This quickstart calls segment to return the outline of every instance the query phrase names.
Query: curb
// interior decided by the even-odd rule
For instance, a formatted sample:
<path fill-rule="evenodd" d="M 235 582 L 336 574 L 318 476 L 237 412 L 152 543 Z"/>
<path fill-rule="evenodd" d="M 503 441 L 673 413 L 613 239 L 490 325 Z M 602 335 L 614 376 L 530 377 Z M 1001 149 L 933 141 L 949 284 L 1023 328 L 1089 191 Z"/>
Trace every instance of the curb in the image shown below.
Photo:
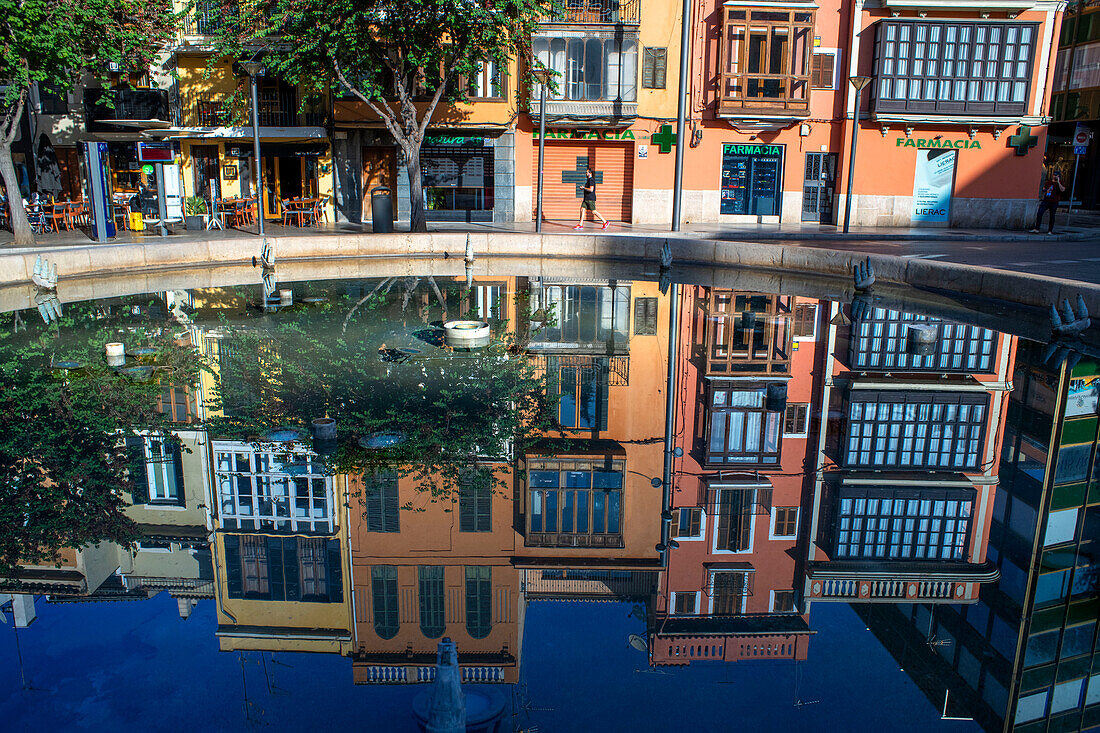
<path fill-rule="evenodd" d="M 850 284 L 853 265 L 869 259 L 880 282 L 938 291 L 947 291 L 1046 309 L 1052 303 L 1082 295 L 1091 313 L 1100 312 L 1100 285 L 976 266 L 833 249 L 791 246 L 745 241 L 736 242 L 670 236 L 574 235 L 535 235 L 528 233 L 459 233 L 304 236 L 269 237 L 278 264 L 330 260 L 346 262 L 349 277 L 354 275 L 354 261 L 369 258 L 395 258 L 408 265 L 421 258 L 454 259 L 461 263 L 468 239 L 477 258 L 534 257 L 658 263 L 666 241 L 671 250 L 674 264 L 751 268 L 773 272 L 831 276 Z M 49 263 L 56 264 L 62 282 L 131 273 L 143 275 L 183 268 L 203 268 L 250 264 L 260 251 L 257 237 L 208 240 L 75 246 L 49 251 Z M 0 253 L 0 286 L 23 284 L 29 281 L 38 252 Z"/>

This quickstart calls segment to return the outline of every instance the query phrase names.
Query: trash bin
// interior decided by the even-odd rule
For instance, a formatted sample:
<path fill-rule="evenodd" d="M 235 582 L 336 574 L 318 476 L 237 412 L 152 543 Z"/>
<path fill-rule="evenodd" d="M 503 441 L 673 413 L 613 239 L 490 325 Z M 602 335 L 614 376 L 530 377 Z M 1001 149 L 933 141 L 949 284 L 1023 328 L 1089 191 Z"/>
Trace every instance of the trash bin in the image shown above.
<path fill-rule="evenodd" d="M 393 205 L 390 188 L 385 186 L 378 186 L 371 190 L 371 201 L 372 227 L 374 233 L 393 233 Z"/>

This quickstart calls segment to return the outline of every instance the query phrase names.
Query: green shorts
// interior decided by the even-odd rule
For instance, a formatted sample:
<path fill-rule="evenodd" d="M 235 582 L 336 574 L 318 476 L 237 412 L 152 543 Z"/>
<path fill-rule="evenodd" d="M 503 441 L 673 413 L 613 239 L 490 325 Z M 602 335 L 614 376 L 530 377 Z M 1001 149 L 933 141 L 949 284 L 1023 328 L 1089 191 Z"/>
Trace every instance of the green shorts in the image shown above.
<path fill-rule="evenodd" d="M 595 211 L 596 206 L 596 202 L 593 200 L 582 200 L 581 208 L 589 210 Z"/>

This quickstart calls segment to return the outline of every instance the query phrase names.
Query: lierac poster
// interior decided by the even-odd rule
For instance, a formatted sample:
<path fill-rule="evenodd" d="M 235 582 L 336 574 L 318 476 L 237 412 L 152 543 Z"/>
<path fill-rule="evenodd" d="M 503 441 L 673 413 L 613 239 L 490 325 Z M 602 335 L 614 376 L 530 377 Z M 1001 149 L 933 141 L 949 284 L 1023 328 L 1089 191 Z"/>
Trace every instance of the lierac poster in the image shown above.
<path fill-rule="evenodd" d="M 918 222 L 948 222 L 949 212 L 953 188 L 954 171 L 957 152 L 953 150 L 937 149 L 919 149 L 917 153 L 913 198 L 912 220 Z"/>

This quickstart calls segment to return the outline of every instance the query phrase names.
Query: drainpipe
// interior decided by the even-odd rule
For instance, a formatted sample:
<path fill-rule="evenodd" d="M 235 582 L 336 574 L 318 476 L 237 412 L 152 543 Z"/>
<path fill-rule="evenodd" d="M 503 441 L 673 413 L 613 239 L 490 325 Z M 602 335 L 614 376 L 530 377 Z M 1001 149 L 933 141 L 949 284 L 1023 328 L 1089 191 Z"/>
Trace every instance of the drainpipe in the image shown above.
<path fill-rule="evenodd" d="M 681 228 L 681 212 L 685 134 L 687 95 L 690 87 L 689 68 L 691 0 L 682 0 L 680 61 L 678 91 L 677 126 L 676 152 L 674 182 L 672 221 L 671 231 L 678 232 Z M 672 307 L 676 308 L 675 295 Z"/>
<path fill-rule="evenodd" d="M 663 487 L 662 504 L 661 545 L 665 548 L 661 553 L 661 569 L 667 569 L 668 565 L 669 542 L 671 534 L 671 518 L 665 519 L 671 510 L 673 444 L 675 424 L 676 362 L 679 331 L 679 306 L 680 290 L 678 282 L 671 285 L 671 299 L 668 354 L 668 366 L 666 384 L 666 411 L 664 443 Z"/>

